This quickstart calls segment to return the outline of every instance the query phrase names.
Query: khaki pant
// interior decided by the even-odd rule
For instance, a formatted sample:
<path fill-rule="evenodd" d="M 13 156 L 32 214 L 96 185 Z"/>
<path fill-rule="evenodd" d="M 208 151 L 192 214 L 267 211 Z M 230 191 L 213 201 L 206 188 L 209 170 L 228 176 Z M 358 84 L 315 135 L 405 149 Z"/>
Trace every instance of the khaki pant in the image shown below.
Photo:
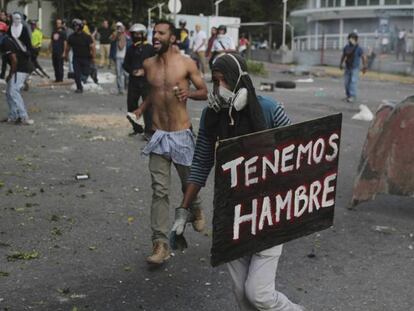
<path fill-rule="evenodd" d="M 203 51 L 197 51 L 199 52 L 194 52 L 194 54 L 197 58 L 197 62 L 198 68 L 201 72 L 201 73 L 205 74 L 205 67 L 206 61 L 205 52 Z"/>
<path fill-rule="evenodd" d="M 101 44 L 100 47 L 100 66 L 104 66 L 108 61 L 108 67 L 110 64 L 109 58 L 110 50 L 110 44 Z"/>
<path fill-rule="evenodd" d="M 177 164 L 174 163 L 168 158 L 151 152 L 149 162 L 149 169 L 151 174 L 153 195 L 152 194 L 151 215 L 152 241 L 160 240 L 168 243 L 168 235 L 171 228 L 169 220 L 169 193 L 171 181 L 171 164 L 174 164 L 180 179 L 183 193 L 184 193 L 187 179 L 190 173 L 190 167 Z M 198 195 L 189 209 L 201 208 L 201 201 Z"/>

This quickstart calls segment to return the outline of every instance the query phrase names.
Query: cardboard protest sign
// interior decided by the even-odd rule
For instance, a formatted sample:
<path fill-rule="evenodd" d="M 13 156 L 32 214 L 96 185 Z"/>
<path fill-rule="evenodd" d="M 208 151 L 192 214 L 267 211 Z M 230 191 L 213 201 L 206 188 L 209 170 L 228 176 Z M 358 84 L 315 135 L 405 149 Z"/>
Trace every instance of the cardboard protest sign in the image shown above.
<path fill-rule="evenodd" d="M 215 266 L 239 258 L 330 227 L 333 223 L 341 129 L 342 114 L 337 114 L 315 120 L 225 140 L 219 142 L 216 151 L 215 185 L 213 227 L 213 243 L 211 251 L 211 264 Z"/>

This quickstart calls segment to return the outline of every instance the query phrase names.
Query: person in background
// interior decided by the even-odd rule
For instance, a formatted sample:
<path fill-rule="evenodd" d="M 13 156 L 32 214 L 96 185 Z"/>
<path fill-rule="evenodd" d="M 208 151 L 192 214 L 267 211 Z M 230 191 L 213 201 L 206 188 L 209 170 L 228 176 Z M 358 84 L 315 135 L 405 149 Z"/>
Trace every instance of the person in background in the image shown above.
<path fill-rule="evenodd" d="M 109 59 L 110 48 L 111 40 L 112 30 L 109 26 L 109 22 L 105 19 L 102 23 L 101 27 L 98 29 L 100 45 L 100 67 L 102 68 L 107 64 L 109 70 L 111 67 L 111 63 Z"/>
<path fill-rule="evenodd" d="M 70 47 L 69 49 L 68 60 L 68 79 L 73 79 L 75 78 L 73 62 L 73 51 Z M 59 22 L 60 20 L 62 27 L 63 25 L 64 32 L 65 30 L 66 40 L 68 37 L 74 33 L 73 27 L 72 29 L 71 26 L 67 24 L 68 23 L 64 20 L 57 19 L 56 21 L 56 25 L 58 29 L 59 27 Z"/>
<path fill-rule="evenodd" d="M 86 19 L 83 19 L 83 27 L 82 29 L 86 34 L 91 35 L 91 31 L 89 27 Z"/>
<path fill-rule="evenodd" d="M 410 29 L 407 35 L 406 42 L 406 52 L 407 54 L 411 54 L 413 53 L 414 45 L 414 40 L 413 31 L 411 30 Z"/>
<path fill-rule="evenodd" d="M 398 34 L 396 46 L 396 59 L 399 60 L 400 56 L 401 54 L 402 56 L 402 61 L 405 61 L 406 55 L 406 33 L 405 29 L 403 29 L 398 32 Z"/>
<path fill-rule="evenodd" d="M 8 63 L 7 56 L 3 54 L 2 53 L 1 59 L 2 57 L 2 62 L 0 74 L 0 79 L 4 79 L 5 77 L 6 72 L 7 68 L 7 61 Z M 3 22 L 7 27 L 6 32 L 7 32 L 10 21 L 9 22 L 8 16 L 6 11 L 2 9 L 1 11 L 0 9 L 0 22 Z"/>
<path fill-rule="evenodd" d="M 55 82 L 62 82 L 64 75 L 64 63 L 65 51 L 67 47 L 67 39 L 65 30 L 61 19 L 56 19 L 56 27 L 51 36 L 51 42 L 50 40 L 49 50 L 52 56 L 52 62 L 54 70 L 55 76 Z"/>
<path fill-rule="evenodd" d="M 355 32 L 348 34 L 348 44 L 344 47 L 342 56 L 340 62 L 340 70 L 344 69 L 342 64 L 345 62 L 344 80 L 346 97 L 345 100 L 350 103 L 356 102 L 357 95 L 359 75 L 361 59 L 362 59 L 363 66 L 362 71 L 364 75 L 367 70 L 367 63 L 365 55 L 363 49 L 359 46 L 358 41 L 358 36 Z"/>
<path fill-rule="evenodd" d="M 2 54 L 6 55 L 10 66 L 9 73 L 5 79 L 7 83 L 6 90 L 6 100 L 9 108 L 8 117 L 3 120 L 3 122 L 26 125 L 30 125 L 35 124 L 33 120 L 29 118 L 23 98 L 21 95 L 21 90 L 27 77 L 31 73 L 30 64 L 30 55 L 23 51 L 16 42 L 16 40 L 7 35 L 8 27 L 5 23 L 0 22 L 0 49 Z"/>
<path fill-rule="evenodd" d="M 211 70 L 212 65 L 212 61 L 214 58 L 212 51 L 212 47 L 215 40 L 217 36 L 217 27 L 212 27 L 211 29 L 210 36 L 208 40 L 206 52 L 206 57 L 209 58 L 209 67 Z"/>
<path fill-rule="evenodd" d="M 203 76 L 205 75 L 205 54 L 207 42 L 207 36 L 205 32 L 201 29 L 201 25 L 200 24 L 196 24 L 195 29 L 196 33 L 192 44 L 193 57 L 194 57 L 197 63 L 199 69 Z"/>
<path fill-rule="evenodd" d="M 32 48 L 31 58 L 34 66 L 37 73 L 42 75 L 43 77 L 50 78 L 49 76 L 44 70 L 41 66 L 38 61 L 38 57 L 40 53 L 42 45 L 43 39 L 43 35 L 42 31 L 38 28 L 37 23 L 37 22 L 33 20 L 34 21 L 29 21 L 29 25 L 31 26 L 32 36 L 32 44 L 33 50 Z M 37 71 L 38 69 L 40 73 Z"/>
<path fill-rule="evenodd" d="M 185 19 L 180 19 L 179 22 L 179 27 L 180 27 L 178 31 L 179 35 L 176 42 L 179 48 L 183 53 L 188 55 L 190 50 L 190 43 L 189 32 L 187 28 L 186 27 L 186 23 L 187 23 Z"/>
<path fill-rule="evenodd" d="M 118 94 L 121 95 L 124 93 L 125 85 L 125 74 L 122 66 L 125 58 L 127 46 L 127 38 L 125 32 L 125 26 L 120 22 L 116 22 L 116 31 L 113 35 L 112 39 L 115 41 L 116 47 L 115 59 L 116 73 L 117 86 L 118 90 Z"/>
<path fill-rule="evenodd" d="M 240 39 L 239 38 L 238 50 L 242 57 L 245 58 L 246 56 L 247 49 L 250 43 L 248 39 L 247 39 L 245 34 L 243 33 L 242 32 Z"/>
<path fill-rule="evenodd" d="M 135 120 L 133 112 L 138 108 L 139 99 L 145 100 L 149 90 L 149 86 L 144 74 L 143 64 L 146 59 L 154 56 L 155 52 L 153 47 L 146 39 L 146 35 L 147 31 L 145 26 L 141 24 L 133 24 L 129 30 L 131 35 L 132 43 L 127 49 L 123 65 L 124 70 L 129 74 L 129 78 L 127 98 L 127 108 L 128 112 L 127 117 L 131 123 L 134 131 L 129 135 L 135 135 L 144 132 L 144 138 L 149 139 L 151 134 L 152 127 L 151 118 L 152 118 L 151 109 L 147 109 L 143 114 L 144 120 L 144 130 Z"/>
<path fill-rule="evenodd" d="M 213 63 L 215 58 L 219 55 L 224 53 L 235 52 L 236 48 L 234 43 L 231 37 L 227 35 L 227 27 L 224 25 L 220 25 L 218 28 L 218 34 L 216 38 L 213 43 L 212 50 L 212 57 L 210 61 L 211 65 Z"/>
<path fill-rule="evenodd" d="M 83 22 L 79 19 L 74 19 L 72 22 L 72 26 L 74 30 L 74 34 L 70 35 L 67 41 L 67 46 L 65 52 L 65 59 L 68 60 L 69 52 L 70 47 L 73 51 L 73 61 L 75 77 L 76 87 L 75 93 L 82 93 L 83 91 L 82 81 L 81 80 L 82 76 L 87 78 L 90 74 L 91 64 L 94 63 L 96 53 L 95 49 L 95 45 L 93 40 L 91 36 L 87 34 L 83 31 Z"/>

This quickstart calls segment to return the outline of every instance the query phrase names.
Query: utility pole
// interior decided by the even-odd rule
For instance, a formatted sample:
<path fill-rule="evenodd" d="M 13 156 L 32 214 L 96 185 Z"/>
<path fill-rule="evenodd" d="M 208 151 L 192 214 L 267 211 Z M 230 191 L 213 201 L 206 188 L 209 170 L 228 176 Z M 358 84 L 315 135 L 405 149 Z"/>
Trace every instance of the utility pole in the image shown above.
<path fill-rule="evenodd" d="M 225 0 L 219 0 L 215 2 L 215 16 L 219 16 L 219 4 Z"/>
<path fill-rule="evenodd" d="M 166 4 L 164 3 L 160 3 L 158 4 L 157 4 L 159 11 L 159 18 L 161 21 L 162 17 L 162 6 Z"/>
<path fill-rule="evenodd" d="M 148 8 L 148 27 L 150 27 L 151 23 L 151 11 L 158 7 L 158 5 L 156 5 L 150 8 Z"/>
<path fill-rule="evenodd" d="M 282 44 L 282 49 L 286 49 L 286 28 L 287 10 L 287 1 L 289 0 L 283 0 L 283 24 Z"/>
<path fill-rule="evenodd" d="M 38 26 L 41 30 L 42 28 L 42 0 L 38 0 Z"/>

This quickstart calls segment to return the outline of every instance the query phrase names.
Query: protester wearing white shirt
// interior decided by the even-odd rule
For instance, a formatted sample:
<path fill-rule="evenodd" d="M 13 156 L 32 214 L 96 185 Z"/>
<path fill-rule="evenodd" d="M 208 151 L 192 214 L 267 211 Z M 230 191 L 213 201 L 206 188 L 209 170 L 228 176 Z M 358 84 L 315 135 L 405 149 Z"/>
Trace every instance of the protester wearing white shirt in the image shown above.
<path fill-rule="evenodd" d="M 207 36 L 205 32 L 206 31 L 201 30 L 201 25 L 197 24 L 195 27 L 196 34 L 193 38 L 192 46 L 193 56 L 196 60 L 199 69 L 202 73 L 204 76 L 205 72 L 205 54 L 207 42 Z"/>
<path fill-rule="evenodd" d="M 213 41 L 212 51 L 212 55 L 213 61 L 214 63 L 214 58 L 221 54 L 230 52 L 234 52 L 236 49 L 236 47 L 231 37 L 226 34 L 228 28 L 224 25 L 220 25 L 218 28 L 218 34 L 214 42 Z"/>

